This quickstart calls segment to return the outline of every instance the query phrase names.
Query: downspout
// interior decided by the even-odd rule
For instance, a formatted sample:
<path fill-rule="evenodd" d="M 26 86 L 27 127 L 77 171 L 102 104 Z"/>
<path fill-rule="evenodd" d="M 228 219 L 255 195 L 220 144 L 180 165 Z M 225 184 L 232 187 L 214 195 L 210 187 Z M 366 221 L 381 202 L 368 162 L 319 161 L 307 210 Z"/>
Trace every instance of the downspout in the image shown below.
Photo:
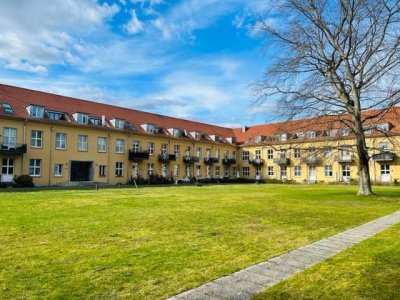
<path fill-rule="evenodd" d="M 51 183 L 51 178 L 52 162 L 52 140 L 54 128 L 52 125 L 50 132 L 50 137 L 49 158 L 49 166 L 48 177 L 49 175 L 48 184 L 50 187 Z M 44 145 L 43 146 L 44 148 Z"/>
<path fill-rule="evenodd" d="M 28 121 L 28 119 L 25 119 L 24 125 L 23 128 L 23 143 L 26 144 L 26 129 Z M 21 166 L 21 173 L 19 174 L 23 175 L 24 158 L 24 155 L 22 155 Z M 28 145 L 27 148 L 28 150 Z"/>

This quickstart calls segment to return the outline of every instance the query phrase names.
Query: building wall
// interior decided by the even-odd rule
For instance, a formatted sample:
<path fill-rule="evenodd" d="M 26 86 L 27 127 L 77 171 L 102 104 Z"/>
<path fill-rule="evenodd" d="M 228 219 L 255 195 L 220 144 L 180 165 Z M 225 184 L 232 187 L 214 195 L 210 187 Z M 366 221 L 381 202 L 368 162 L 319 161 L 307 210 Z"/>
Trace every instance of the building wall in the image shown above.
<path fill-rule="evenodd" d="M 139 167 L 139 176 L 148 178 L 148 164 L 154 164 L 154 175 L 161 175 L 162 163 L 158 160 L 158 156 L 161 152 L 161 144 L 168 144 L 169 154 L 173 154 L 175 145 L 179 146 L 180 152 L 175 161 L 167 162 L 167 176 L 176 179 L 184 179 L 186 175 L 186 166 L 189 166 L 190 175 L 199 178 L 207 178 L 207 165 L 203 162 L 206 155 L 206 150 L 210 149 L 212 157 L 216 157 L 216 151 L 219 150 L 219 162 L 210 166 L 211 170 L 210 177 L 217 178 L 216 170 L 219 166 L 220 171 L 219 176 L 224 177 L 224 167 L 222 160 L 226 150 L 230 158 L 237 149 L 235 145 L 201 141 L 187 140 L 178 138 L 149 135 L 130 134 L 122 131 L 97 129 L 81 126 L 71 126 L 55 123 L 51 124 L 38 121 L 25 121 L 1 118 L 0 123 L 0 134 L 3 134 L 3 127 L 17 128 L 17 144 L 27 144 L 27 153 L 23 155 L 0 154 L 0 159 L 11 157 L 14 159 L 14 175 L 29 174 L 30 159 L 41 159 L 41 171 L 39 176 L 34 176 L 34 183 L 39 186 L 65 184 L 71 181 L 71 161 L 84 161 L 93 162 L 92 181 L 110 184 L 125 183 L 132 177 L 132 164 L 136 162 L 129 160 L 129 152 L 134 141 L 139 141 L 143 150 L 147 150 L 148 142 L 154 143 L 154 154 L 150 155 L 148 160 L 137 162 Z M 202 147 L 202 154 L 198 163 L 187 165 L 183 161 L 188 146 L 192 147 L 190 155 L 196 156 L 198 147 Z M 42 147 L 36 148 L 31 146 L 31 130 L 37 130 L 42 132 Z M 66 149 L 56 149 L 55 142 L 57 133 L 65 133 L 67 137 Z M 88 151 L 78 151 L 78 135 L 88 135 Z M 98 137 L 107 137 L 107 150 L 104 154 L 97 151 L 97 141 Z M 124 153 L 116 153 L 116 139 L 121 139 L 125 142 Z M 123 163 L 123 176 L 116 176 L 116 162 Z M 55 176 L 54 171 L 55 164 L 62 164 L 62 176 Z M 105 176 L 99 176 L 99 168 L 102 164 L 107 167 Z M 233 166 L 229 166 L 229 177 L 233 176 Z M 201 166 L 200 174 L 195 173 L 197 166 Z M 176 165 L 179 169 L 179 175 L 175 174 Z"/>

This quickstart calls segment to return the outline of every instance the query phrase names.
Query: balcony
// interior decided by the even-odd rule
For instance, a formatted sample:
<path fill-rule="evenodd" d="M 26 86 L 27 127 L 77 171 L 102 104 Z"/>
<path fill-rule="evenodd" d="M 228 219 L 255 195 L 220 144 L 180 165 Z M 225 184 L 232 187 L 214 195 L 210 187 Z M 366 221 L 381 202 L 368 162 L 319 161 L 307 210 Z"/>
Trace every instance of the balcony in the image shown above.
<path fill-rule="evenodd" d="M 26 154 L 27 150 L 27 145 L 25 144 L 17 144 L 11 145 L 1 144 L 0 150 L 0 154 L 11 155 L 21 155 Z"/>
<path fill-rule="evenodd" d="M 212 164 L 217 163 L 219 162 L 219 158 L 211 157 L 207 157 L 205 158 L 204 159 L 204 163 L 207 164 Z"/>
<path fill-rule="evenodd" d="M 187 164 L 192 164 L 196 163 L 200 161 L 200 158 L 196 156 L 190 156 L 188 155 L 183 157 L 183 162 Z"/>
<path fill-rule="evenodd" d="M 301 162 L 306 164 L 309 165 L 316 165 L 320 163 L 321 161 L 321 159 L 315 155 L 310 155 L 306 157 L 302 157 Z"/>
<path fill-rule="evenodd" d="M 149 155 L 148 151 L 138 150 L 129 150 L 129 160 L 132 161 L 141 161 L 149 159 Z"/>
<path fill-rule="evenodd" d="M 380 152 L 382 153 L 374 154 L 372 156 L 372 160 L 378 162 L 389 162 L 394 160 L 396 156 L 394 153 L 390 152 Z"/>
<path fill-rule="evenodd" d="M 264 164 L 264 160 L 260 158 L 255 158 L 257 159 L 251 159 L 250 158 L 249 163 L 255 166 L 259 165 L 263 165 Z"/>
<path fill-rule="evenodd" d="M 279 165 L 290 165 L 290 159 L 285 157 L 281 157 L 277 158 L 275 158 L 274 157 L 273 162 Z"/>
<path fill-rule="evenodd" d="M 235 164 L 237 163 L 237 159 L 235 158 L 226 158 L 228 157 L 224 158 L 223 159 L 222 161 L 223 165 L 228 165 Z"/>
<path fill-rule="evenodd" d="M 335 156 L 334 159 L 336 162 L 341 163 L 351 163 L 355 160 L 355 156 L 353 155 L 338 155 L 340 156 Z"/>
<path fill-rule="evenodd" d="M 174 154 L 160 154 L 158 157 L 158 161 L 163 162 L 177 161 L 176 160 L 176 155 Z"/>

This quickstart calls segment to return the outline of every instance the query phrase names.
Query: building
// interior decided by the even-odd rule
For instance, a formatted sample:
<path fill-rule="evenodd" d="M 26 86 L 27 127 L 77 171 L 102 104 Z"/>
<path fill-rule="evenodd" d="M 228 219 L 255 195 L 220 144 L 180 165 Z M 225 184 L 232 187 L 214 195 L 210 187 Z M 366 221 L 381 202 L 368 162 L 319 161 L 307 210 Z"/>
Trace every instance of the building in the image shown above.
<path fill-rule="evenodd" d="M 156 175 L 178 180 L 214 178 L 230 178 L 279 179 L 303 182 L 330 181 L 348 181 L 352 178 L 358 178 L 354 142 L 354 137 L 334 115 L 320 118 L 239 128 L 227 128 L 98 103 L 0 84 L 1 182 L 11 182 L 15 175 L 28 174 L 32 176 L 36 185 L 64 185 L 73 183 L 92 182 L 108 184 L 126 183 L 132 178 Z M 371 180 L 388 182 L 400 179 L 398 136 L 400 129 L 399 108 L 394 108 L 383 118 L 371 118 L 365 129 L 368 136 L 368 144 L 371 151 Z"/>

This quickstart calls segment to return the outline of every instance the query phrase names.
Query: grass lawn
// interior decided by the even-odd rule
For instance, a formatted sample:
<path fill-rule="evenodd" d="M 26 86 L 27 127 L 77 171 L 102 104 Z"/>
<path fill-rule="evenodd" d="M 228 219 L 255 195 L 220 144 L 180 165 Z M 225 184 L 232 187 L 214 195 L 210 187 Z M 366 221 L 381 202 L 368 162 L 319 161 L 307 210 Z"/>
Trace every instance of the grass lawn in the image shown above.
<path fill-rule="evenodd" d="M 254 300 L 269 299 L 349 299 L 375 299 L 379 300 L 400 299 L 400 224 L 388 229 L 382 233 L 365 241 L 342 253 L 300 274 L 269 289 L 265 292 L 255 297 Z"/>
<path fill-rule="evenodd" d="M 0 193 L 0 298 L 108 298 L 151 299 L 164 298 L 280 254 L 289 250 L 358 225 L 400 209 L 400 189 L 393 187 L 375 187 L 378 197 L 366 198 L 355 196 L 356 187 L 341 186 L 261 185 L 221 185 L 197 187 L 164 187 L 142 188 L 139 196 L 134 189 L 68 190 Z"/>

